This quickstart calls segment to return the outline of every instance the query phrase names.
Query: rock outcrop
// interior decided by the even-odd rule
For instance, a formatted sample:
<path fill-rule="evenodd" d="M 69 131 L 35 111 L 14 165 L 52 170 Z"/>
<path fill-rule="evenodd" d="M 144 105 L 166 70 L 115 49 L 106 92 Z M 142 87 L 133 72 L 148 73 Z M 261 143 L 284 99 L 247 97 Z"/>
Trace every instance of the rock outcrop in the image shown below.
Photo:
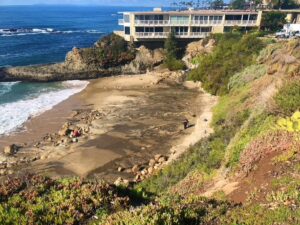
<path fill-rule="evenodd" d="M 65 61 L 61 63 L 46 65 L 29 66 L 8 68 L 0 70 L 0 81 L 14 81 L 18 80 L 25 81 L 37 81 L 41 82 L 70 80 L 75 79 L 91 79 L 103 76 L 106 76 L 122 74 L 136 74 L 143 73 L 159 64 L 163 61 L 164 55 L 162 49 L 150 50 L 143 46 L 137 49 L 133 48 L 130 44 L 126 42 L 121 38 L 115 35 L 110 35 L 102 39 L 90 48 L 85 48 L 81 49 L 74 47 L 71 51 L 67 53 Z"/>
<path fill-rule="evenodd" d="M 216 44 L 214 39 L 209 39 L 208 41 L 204 39 L 202 39 L 202 40 L 194 42 L 189 43 L 186 49 L 186 53 L 184 57 L 183 56 L 183 60 L 190 69 L 197 67 L 198 66 L 192 63 L 192 59 L 198 56 L 211 53 Z"/>
<path fill-rule="evenodd" d="M 122 69 L 122 73 L 127 74 L 135 74 L 144 73 L 148 70 L 150 70 L 161 63 L 164 59 L 164 54 L 163 49 L 159 49 L 151 50 L 148 49 L 144 46 L 139 47 L 137 50 L 135 59 L 128 64 L 123 66 Z"/>
<path fill-rule="evenodd" d="M 258 59 L 258 63 L 266 65 L 268 69 L 266 74 L 273 75 L 286 75 L 295 76 L 300 74 L 300 40 L 291 40 L 291 41 L 272 44 L 270 45 L 262 51 Z"/>

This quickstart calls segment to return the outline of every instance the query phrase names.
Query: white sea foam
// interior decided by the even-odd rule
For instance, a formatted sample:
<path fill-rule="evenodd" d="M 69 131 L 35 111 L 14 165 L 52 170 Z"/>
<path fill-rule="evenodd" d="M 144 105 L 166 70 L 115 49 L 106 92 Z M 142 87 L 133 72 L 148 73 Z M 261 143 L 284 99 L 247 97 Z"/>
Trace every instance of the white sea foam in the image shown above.
<path fill-rule="evenodd" d="M 13 28 L 11 29 L 0 29 L 0 36 L 4 37 L 17 36 L 33 35 L 44 34 L 64 34 L 79 33 L 83 33 L 100 34 L 104 32 L 97 30 L 56 30 L 52 28 Z"/>
<path fill-rule="evenodd" d="M 37 116 L 43 113 L 48 110 L 52 109 L 54 106 L 67 99 L 71 96 L 83 90 L 87 86 L 89 82 L 85 81 L 67 81 L 63 83 L 64 89 L 41 94 L 37 97 L 29 99 L 21 100 L 16 102 L 0 105 L 0 135 L 6 135 L 17 130 L 19 128 L 29 119 Z"/>
<path fill-rule="evenodd" d="M 9 92 L 12 88 L 12 86 L 13 86 L 19 82 L 3 82 L 5 83 L 0 83 L 0 96 L 4 95 L 4 94 Z"/>

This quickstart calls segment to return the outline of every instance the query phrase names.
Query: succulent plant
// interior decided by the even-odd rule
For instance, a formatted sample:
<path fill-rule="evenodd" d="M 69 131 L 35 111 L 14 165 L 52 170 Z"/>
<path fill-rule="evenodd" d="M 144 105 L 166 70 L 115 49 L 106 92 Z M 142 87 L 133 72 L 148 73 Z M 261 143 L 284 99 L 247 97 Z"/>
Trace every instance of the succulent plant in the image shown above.
<path fill-rule="evenodd" d="M 289 132 L 300 132 L 300 111 L 296 111 L 292 116 L 293 117 L 285 118 L 280 118 L 277 122 L 277 128 L 283 130 L 285 130 Z"/>

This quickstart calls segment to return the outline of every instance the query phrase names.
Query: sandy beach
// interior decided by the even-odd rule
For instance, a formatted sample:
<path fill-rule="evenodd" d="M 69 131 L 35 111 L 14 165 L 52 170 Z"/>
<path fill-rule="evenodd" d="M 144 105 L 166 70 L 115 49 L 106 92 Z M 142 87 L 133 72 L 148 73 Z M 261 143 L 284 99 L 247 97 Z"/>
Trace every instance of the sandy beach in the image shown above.
<path fill-rule="evenodd" d="M 26 125 L 26 130 L 0 139 L 1 146 L 14 143 L 22 146 L 17 154 L 7 160 L 7 168 L 11 168 L 7 174 L 15 174 L 29 172 L 33 172 L 56 177 L 68 176 L 95 177 L 113 182 L 119 177 L 132 180 L 138 172 L 133 170 L 136 166 L 138 171 L 147 170 L 150 161 L 155 157 L 160 157 L 159 162 L 156 166 L 162 166 L 175 159 L 191 145 L 211 132 L 209 128 L 210 112 L 216 101 L 214 97 L 202 92 L 198 84 L 187 82 L 183 84 L 181 75 L 164 72 L 143 75 L 121 76 L 102 78 L 90 81 L 89 86 L 83 91 L 58 105 L 51 110 L 29 121 Z M 60 128 L 67 122 L 69 127 L 75 127 L 82 131 L 81 137 L 74 139 L 58 135 Z M 192 126 L 184 131 L 182 122 L 186 117 Z"/>

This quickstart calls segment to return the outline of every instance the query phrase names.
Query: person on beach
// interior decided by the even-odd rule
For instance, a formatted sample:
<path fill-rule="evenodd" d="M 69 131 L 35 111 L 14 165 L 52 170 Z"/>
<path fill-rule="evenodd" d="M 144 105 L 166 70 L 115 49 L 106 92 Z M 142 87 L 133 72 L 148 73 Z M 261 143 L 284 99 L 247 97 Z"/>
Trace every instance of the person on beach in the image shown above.
<path fill-rule="evenodd" d="M 183 122 L 184 130 L 188 128 L 189 128 L 189 120 L 187 119 L 186 118 Z"/>

